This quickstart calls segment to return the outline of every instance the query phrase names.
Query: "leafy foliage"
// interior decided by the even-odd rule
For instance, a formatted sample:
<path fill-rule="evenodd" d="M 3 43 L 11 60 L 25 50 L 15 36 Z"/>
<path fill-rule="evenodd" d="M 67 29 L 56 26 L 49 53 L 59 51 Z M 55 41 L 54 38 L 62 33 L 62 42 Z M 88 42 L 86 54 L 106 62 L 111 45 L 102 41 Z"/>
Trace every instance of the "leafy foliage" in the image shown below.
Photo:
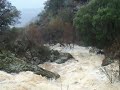
<path fill-rule="evenodd" d="M 17 22 L 19 17 L 20 12 L 15 8 L 17 7 L 12 6 L 11 3 L 10 3 L 6 0 L 0 0 L 0 32 L 2 30 L 6 30 L 6 28 L 10 25 L 11 25 L 15 24 L 16 20 Z"/>
<path fill-rule="evenodd" d="M 77 14 L 76 15 L 75 19 L 74 20 L 74 25 L 80 30 L 80 34 L 83 40 L 87 45 L 91 45 L 96 46 L 100 48 L 104 48 L 105 47 L 110 46 L 117 36 L 118 39 L 119 37 L 120 30 L 119 32 L 120 24 L 120 4 L 119 6 L 120 0 L 91 0 L 89 3 L 81 7 Z"/>
<path fill-rule="evenodd" d="M 10 29 L 10 25 L 12 25 L 16 23 L 18 21 L 20 13 L 16 8 L 17 7 L 12 6 L 11 3 L 10 3 L 6 0 L 0 0 L 0 50 L 3 49 L 12 49 L 12 45 L 16 37 L 18 30 L 17 32 L 14 27 L 14 31 L 13 29 Z"/>

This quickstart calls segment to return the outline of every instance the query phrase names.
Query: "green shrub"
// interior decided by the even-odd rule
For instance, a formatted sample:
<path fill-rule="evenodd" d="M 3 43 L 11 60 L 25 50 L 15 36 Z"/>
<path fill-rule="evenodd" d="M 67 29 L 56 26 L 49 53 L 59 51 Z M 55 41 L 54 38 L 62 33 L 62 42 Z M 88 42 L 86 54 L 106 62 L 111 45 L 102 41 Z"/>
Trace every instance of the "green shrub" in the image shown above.
<path fill-rule="evenodd" d="M 84 44 L 100 47 L 98 48 L 102 48 L 110 46 L 117 36 L 117 38 L 119 38 L 120 32 L 120 3 L 119 5 L 120 1 L 120 0 L 92 0 L 87 4 L 82 6 L 79 11 L 78 11 L 74 20 L 74 24 L 78 29 L 80 32 L 80 33 L 82 40 L 86 43 Z"/>

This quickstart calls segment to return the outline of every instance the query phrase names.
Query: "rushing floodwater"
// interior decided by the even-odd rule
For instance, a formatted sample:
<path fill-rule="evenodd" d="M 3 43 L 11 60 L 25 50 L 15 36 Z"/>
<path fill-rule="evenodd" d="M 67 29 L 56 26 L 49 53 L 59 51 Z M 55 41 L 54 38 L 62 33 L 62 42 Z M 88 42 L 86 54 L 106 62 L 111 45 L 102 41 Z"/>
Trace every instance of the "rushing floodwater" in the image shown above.
<path fill-rule="evenodd" d="M 84 48 L 86 47 L 75 46 L 75 48 L 74 49 L 64 48 L 58 47 L 58 45 L 55 46 L 50 48 L 52 48 L 63 52 L 68 52 L 72 54 L 75 58 L 70 60 L 65 63 L 61 64 L 51 63 L 46 63 L 42 65 L 39 65 L 42 67 L 53 72 L 57 72 L 62 77 L 57 80 L 48 80 L 45 78 L 41 76 L 28 71 L 26 72 L 22 72 L 18 74 L 9 74 L 2 71 L 0 71 L 0 90 L 120 90 L 120 84 L 118 83 L 111 84 L 105 74 L 102 72 L 101 67 L 101 61 L 103 60 L 104 56 L 100 55 L 90 54 L 88 49 Z"/>

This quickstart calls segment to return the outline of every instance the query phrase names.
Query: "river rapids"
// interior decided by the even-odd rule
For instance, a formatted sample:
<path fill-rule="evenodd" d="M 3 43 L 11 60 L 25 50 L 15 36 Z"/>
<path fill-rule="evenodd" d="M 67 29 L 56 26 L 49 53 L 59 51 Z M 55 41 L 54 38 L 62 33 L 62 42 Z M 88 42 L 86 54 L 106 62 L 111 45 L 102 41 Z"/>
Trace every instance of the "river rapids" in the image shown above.
<path fill-rule="evenodd" d="M 110 82 L 106 75 L 102 70 L 101 64 L 104 57 L 103 55 L 98 55 L 89 53 L 89 49 L 88 48 L 75 45 L 74 48 L 70 49 L 69 47 L 59 47 L 59 45 L 56 45 L 50 48 L 58 51 L 71 53 L 75 59 L 71 59 L 66 62 L 62 64 L 51 63 L 47 62 L 43 64 L 40 65 L 41 67 L 46 69 L 50 71 L 58 73 L 61 77 L 59 79 L 55 80 L 47 80 L 46 78 L 39 75 L 34 74 L 34 73 L 29 71 L 25 72 L 21 72 L 18 74 L 13 74 L 15 73 L 9 74 L 5 72 L 1 71 L 0 72 L 0 90 L 120 90 L 120 83 L 118 82 L 110 83 Z"/>

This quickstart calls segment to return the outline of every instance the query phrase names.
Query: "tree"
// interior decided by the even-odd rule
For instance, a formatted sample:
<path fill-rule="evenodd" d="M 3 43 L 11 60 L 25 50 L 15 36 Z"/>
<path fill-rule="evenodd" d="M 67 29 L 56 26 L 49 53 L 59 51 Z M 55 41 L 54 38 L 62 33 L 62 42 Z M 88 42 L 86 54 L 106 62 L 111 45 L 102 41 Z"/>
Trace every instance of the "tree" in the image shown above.
<path fill-rule="evenodd" d="M 52 15 L 56 15 L 61 8 L 63 8 L 64 0 L 48 0 L 45 4 L 45 9 L 46 11 L 51 13 Z"/>
<path fill-rule="evenodd" d="M 92 0 L 87 4 L 82 6 L 79 11 L 78 11 L 74 20 L 74 24 L 77 28 L 78 29 L 80 30 L 80 34 L 84 42 L 88 45 L 96 46 L 100 48 L 104 48 L 110 46 L 115 39 L 115 38 L 119 38 L 120 33 L 119 28 L 120 30 L 120 0 Z"/>
<path fill-rule="evenodd" d="M 18 21 L 20 13 L 16 8 L 16 7 L 11 5 L 11 3 L 10 3 L 6 0 L 0 0 L 0 31 L 6 30 L 9 26 L 10 25 L 12 25 L 16 23 L 16 21 Z"/>
<path fill-rule="evenodd" d="M 32 42 L 36 44 L 42 44 L 40 43 L 41 39 L 40 31 L 38 31 L 38 27 L 34 25 L 29 25 L 25 31 L 27 32 L 25 33 L 27 38 Z"/>
<path fill-rule="evenodd" d="M 15 38 L 13 37 L 16 37 L 17 33 L 15 32 L 13 31 L 15 30 L 10 29 L 10 25 L 12 25 L 16 23 L 18 21 L 20 12 L 15 8 L 17 7 L 12 6 L 11 3 L 10 3 L 6 0 L 0 0 L 0 50 L 5 49 L 7 46 L 7 48 L 11 48 L 11 44 L 13 40 L 14 41 Z"/>
<path fill-rule="evenodd" d="M 49 36 L 49 43 L 55 44 L 61 42 L 61 39 L 63 35 L 63 27 L 64 23 L 61 18 L 57 17 L 52 19 L 51 20 L 48 24 L 47 31 L 48 29 L 47 33 L 48 31 L 48 35 L 45 36 Z"/>
<path fill-rule="evenodd" d="M 71 23 L 65 23 L 63 29 L 64 27 L 63 31 L 64 30 L 62 38 L 63 38 L 63 42 L 67 44 L 71 44 L 75 42 L 74 35 L 75 30 L 74 29 Z"/>

